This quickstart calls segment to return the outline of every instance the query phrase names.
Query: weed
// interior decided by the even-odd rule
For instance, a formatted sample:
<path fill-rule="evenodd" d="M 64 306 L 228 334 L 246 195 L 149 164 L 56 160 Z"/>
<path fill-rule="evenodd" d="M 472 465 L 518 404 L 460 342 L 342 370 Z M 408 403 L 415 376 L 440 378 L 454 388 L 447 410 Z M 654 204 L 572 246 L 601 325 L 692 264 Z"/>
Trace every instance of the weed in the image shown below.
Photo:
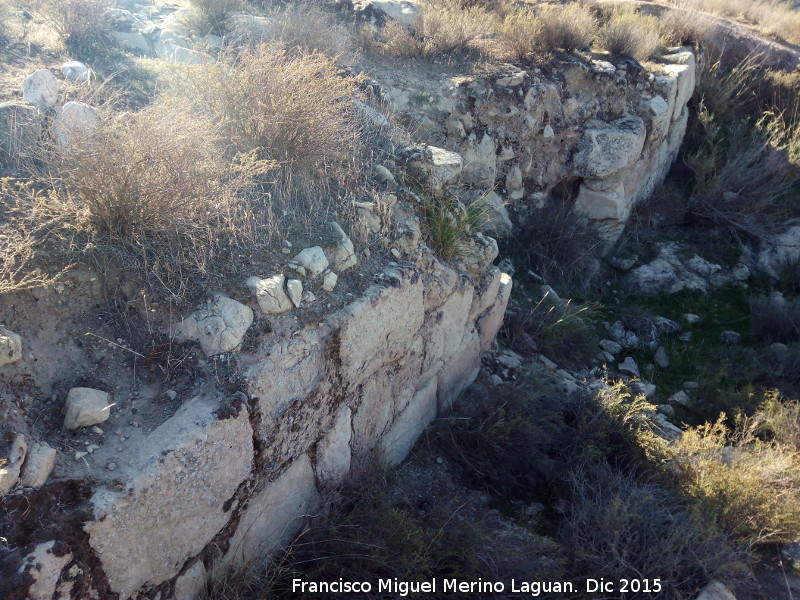
<path fill-rule="evenodd" d="M 671 46 L 693 45 L 698 47 L 702 44 L 714 46 L 718 44 L 717 39 L 721 34 L 712 19 L 707 16 L 697 12 L 680 8 L 675 8 L 663 12 L 659 18 L 659 26 L 662 38 L 665 44 Z"/>

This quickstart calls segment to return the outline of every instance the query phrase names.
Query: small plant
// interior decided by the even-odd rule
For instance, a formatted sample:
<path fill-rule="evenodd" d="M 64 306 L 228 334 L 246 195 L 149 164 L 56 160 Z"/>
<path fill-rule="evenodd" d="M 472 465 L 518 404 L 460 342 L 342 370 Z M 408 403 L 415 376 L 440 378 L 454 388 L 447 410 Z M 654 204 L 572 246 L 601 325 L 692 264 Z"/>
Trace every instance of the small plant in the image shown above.
<path fill-rule="evenodd" d="M 485 198 L 480 198 L 466 205 L 461 203 L 457 194 L 452 190 L 446 190 L 442 192 L 434 192 L 425 194 L 423 200 L 423 214 L 431 240 L 438 253 L 442 258 L 449 259 L 468 255 L 470 251 L 468 242 L 471 235 L 479 230 L 486 220 L 487 206 Z"/>
<path fill-rule="evenodd" d="M 659 26 L 663 42 L 669 46 L 681 46 L 687 44 L 697 46 L 701 44 L 716 46 L 719 42 L 717 38 L 721 34 L 711 18 L 703 14 L 689 9 L 675 8 L 663 12 L 659 19 Z"/>
<path fill-rule="evenodd" d="M 615 55 L 623 55 L 642 60 L 649 58 L 658 46 L 660 37 L 659 28 L 659 22 L 655 17 L 643 15 L 631 9 L 617 9 L 612 11 L 608 21 L 600 28 L 597 41 L 600 46 Z"/>
<path fill-rule="evenodd" d="M 590 46 L 597 33 L 598 24 L 591 11 L 579 3 L 571 3 L 563 5 L 544 5 L 535 12 L 542 25 L 540 43 L 543 50 L 548 51 L 559 49 L 569 52 L 578 49 Z"/>

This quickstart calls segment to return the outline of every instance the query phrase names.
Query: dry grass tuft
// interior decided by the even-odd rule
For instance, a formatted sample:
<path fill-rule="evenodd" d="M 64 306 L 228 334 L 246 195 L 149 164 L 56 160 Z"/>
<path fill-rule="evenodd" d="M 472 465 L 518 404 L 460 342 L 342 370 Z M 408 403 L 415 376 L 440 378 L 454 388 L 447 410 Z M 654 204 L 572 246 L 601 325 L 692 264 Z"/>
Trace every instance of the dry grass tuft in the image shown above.
<path fill-rule="evenodd" d="M 659 21 L 655 17 L 644 15 L 632 9 L 617 9 L 612 11 L 607 21 L 599 30 L 597 42 L 603 48 L 615 55 L 623 55 L 642 60 L 649 58 L 657 48 L 660 40 Z"/>
<path fill-rule="evenodd" d="M 662 39 L 666 45 L 673 46 L 708 44 L 717 45 L 717 39 L 720 35 L 719 28 L 710 17 L 695 11 L 679 8 L 664 11 L 659 19 L 659 26 L 661 31 Z"/>

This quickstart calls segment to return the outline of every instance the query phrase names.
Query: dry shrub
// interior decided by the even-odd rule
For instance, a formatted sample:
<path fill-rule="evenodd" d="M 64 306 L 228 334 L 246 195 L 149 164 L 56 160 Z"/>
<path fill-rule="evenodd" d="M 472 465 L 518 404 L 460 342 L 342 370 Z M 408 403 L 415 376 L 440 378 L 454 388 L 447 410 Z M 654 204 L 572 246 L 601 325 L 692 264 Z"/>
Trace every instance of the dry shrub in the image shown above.
<path fill-rule="evenodd" d="M 690 211 L 698 218 L 724 227 L 737 235 L 743 234 L 758 238 L 765 238 L 769 228 L 789 207 L 780 201 L 793 187 L 800 177 L 796 163 L 796 156 L 800 135 L 796 126 L 787 125 L 780 115 L 765 115 L 753 127 L 746 121 L 738 122 L 726 128 L 718 127 L 713 116 L 701 107 L 699 118 L 707 136 L 699 150 L 688 157 L 687 161 L 695 175 L 695 188 L 692 195 Z"/>
<path fill-rule="evenodd" d="M 612 11 L 608 21 L 600 28 L 597 41 L 601 47 L 616 55 L 622 55 L 644 60 L 652 55 L 659 43 L 660 38 L 659 21 L 654 17 L 641 14 L 631 9 L 618 9 Z"/>
<path fill-rule="evenodd" d="M 293 49 L 298 48 L 305 52 L 318 52 L 333 56 L 339 56 L 347 50 L 347 31 L 334 18 L 330 13 L 322 9 L 319 4 L 307 0 L 294 4 L 290 4 L 281 10 L 274 11 L 267 16 L 275 21 L 270 39 L 282 43 L 288 48 Z"/>
<path fill-rule="evenodd" d="M 103 42 L 106 34 L 110 32 L 110 26 L 103 16 L 108 7 L 108 2 L 104 0 L 32 0 L 32 7 L 59 34 L 70 49 L 84 52 L 96 45 Z"/>
<path fill-rule="evenodd" d="M 800 42 L 800 14 L 793 3 L 776 0 L 671 0 L 673 4 L 692 11 L 705 12 L 756 25 L 761 32 L 766 35 L 776 37 L 795 44 Z"/>
<path fill-rule="evenodd" d="M 542 24 L 532 11 L 523 9 L 509 13 L 499 24 L 497 34 L 502 48 L 512 59 L 520 61 L 535 53 L 540 51 L 540 40 L 543 28 Z"/>
<path fill-rule="evenodd" d="M 225 61 L 182 69 L 176 73 L 170 93 L 191 104 L 196 111 L 220 125 L 221 134 L 238 153 L 256 151 L 259 158 L 279 162 L 286 177 L 295 177 L 295 183 L 301 183 L 300 179 L 317 179 L 321 177 L 349 179 L 352 164 L 360 150 L 360 132 L 353 105 L 354 79 L 342 75 L 332 60 L 320 54 L 291 54 L 281 47 L 264 45 L 244 51 L 235 61 Z"/>
<path fill-rule="evenodd" d="M 243 0 L 191 0 L 192 4 L 199 12 L 199 18 L 190 24 L 191 28 L 201 35 L 209 34 L 222 35 L 226 33 L 226 22 L 233 13 L 242 9 L 244 5 Z"/>
<path fill-rule="evenodd" d="M 542 25 L 540 43 L 543 50 L 550 51 L 558 49 L 570 51 L 590 46 L 597 34 L 598 24 L 596 18 L 589 9 L 575 2 L 563 5 L 544 5 L 535 12 Z"/>
<path fill-rule="evenodd" d="M 428 0 L 421 8 L 423 13 L 412 22 L 410 30 L 406 30 L 398 23 L 390 22 L 385 29 L 385 50 L 390 54 L 403 57 L 412 57 L 416 56 L 429 57 L 448 55 L 464 55 L 480 49 L 478 42 L 492 31 L 495 17 L 479 6 L 463 7 L 455 0 Z"/>
<path fill-rule="evenodd" d="M 29 180 L 16 180 L 5 178 L 0 181 L 0 295 L 11 292 L 53 284 L 70 266 L 63 264 L 48 272 L 40 259 L 41 254 L 46 253 L 45 247 L 48 237 L 62 225 L 60 216 L 48 216 L 46 211 L 38 210 L 49 203 L 49 197 Z"/>
<path fill-rule="evenodd" d="M 704 519 L 750 546 L 775 543 L 792 543 L 800 537 L 800 457 L 797 446 L 797 405 L 793 402 L 784 407 L 775 400 L 768 403 L 751 418 L 739 417 L 733 431 L 728 431 L 724 424 L 725 414 L 716 422 L 687 430 L 674 447 L 674 463 L 679 472 L 678 480 L 685 494 L 693 498 Z M 780 436 L 766 436 L 766 428 L 772 423 L 779 423 Z"/>
<path fill-rule="evenodd" d="M 55 194 L 47 206 L 53 215 L 62 215 L 70 228 L 91 247 L 104 251 L 103 258 L 119 267 L 139 269 L 138 275 L 148 279 L 153 277 L 177 299 L 199 283 L 197 277 L 223 274 L 234 268 L 233 257 L 245 251 L 254 252 L 268 243 L 276 228 L 268 206 L 250 188 L 272 165 L 249 156 L 225 157 L 215 126 L 180 105 L 162 101 L 138 113 L 108 116 L 94 134 L 75 137 L 66 148 L 54 149 L 48 159 L 49 168 L 56 174 L 49 180 Z M 70 257 L 75 248 L 65 250 Z"/>
<path fill-rule="evenodd" d="M 790 343 L 800 341 L 800 299 L 787 300 L 780 293 L 769 297 L 753 299 L 750 304 L 751 329 L 755 338 L 768 343 Z"/>
<path fill-rule="evenodd" d="M 658 594 L 640 593 L 631 597 L 679 600 L 692 597 L 710 578 L 723 577 L 740 568 L 737 564 L 739 556 L 726 539 L 707 528 L 678 495 L 657 483 L 640 478 L 633 472 L 602 465 L 576 470 L 570 481 L 571 498 L 566 519 L 560 531 L 559 539 L 579 572 L 589 573 L 591 577 L 614 581 L 637 579 L 648 573 L 658 573 L 662 586 Z"/>
<path fill-rule="evenodd" d="M 665 10 L 659 18 L 659 23 L 662 39 L 666 45 L 673 46 L 709 44 L 716 45 L 720 34 L 718 26 L 707 16 L 697 12 L 680 8 Z"/>

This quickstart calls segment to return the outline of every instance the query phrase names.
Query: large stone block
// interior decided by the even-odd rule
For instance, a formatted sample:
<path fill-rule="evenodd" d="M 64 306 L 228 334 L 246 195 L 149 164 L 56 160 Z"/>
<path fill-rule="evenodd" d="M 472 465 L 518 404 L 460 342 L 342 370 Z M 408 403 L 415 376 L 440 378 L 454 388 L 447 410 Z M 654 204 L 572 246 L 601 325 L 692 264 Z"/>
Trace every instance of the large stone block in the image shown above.
<path fill-rule="evenodd" d="M 241 517 L 237 528 L 229 544 L 229 549 L 223 560 L 223 568 L 236 568 L 255 558 L 260 559 L 266 558 L 288 544 L 301 527 L 304 518 L 312 513 L 318 501 L 312 466 L 307 455 L 302 455 L 277 479 L 269 484 L 258 494 L 251 499 Z"/>
<path fill-rule="evenodd" d="M 389 286 L 371 286 L 362 297 L 329 318 L 328 323 L 338 330 L 338 344 L 335 349 L 340 365 L 342 380 L 350 387 L 354 388 L 375 372 L 403 357 L 424 320 L 423 299 L 423 285 L 417 273 L 411 269 L 402 270 L 397 269 L 386 272 Z"/>
<path fill-rule="evenodd" d="M 324 484 L 335 484 L 340 482 L 349 472 L 351 461 L 351 452 L 350 443 L 352 436 L 351 418 L 352 414 L 350 408 L 345 406 L 341 408 L 330 429 L 318 443 L 316 449 L 316 474 L 319 481 Z"/>
<path fill-rule="evenodd" d="M 464 340 L 460 343 L 461 351 L 453 356 L 450 361 L 446 363 L 438 378 L 437 385 L 437 392 L 438 412 L 441 414 L 447 411 L 463 390 L 473 383 L 480 369 L 480 337 L 476 331 L 472 330 L 466 334 Z"/>
<path fill-rule="evenodd" d="M 92 548 L 100 560 L 112 590 L 125 600 L 146 585 L 156 585 L 176 575 L 188 559 L 198 554 L 226 524 L 231 516 L 230 501 L 241 483 L 249 477 L 253 463 L 253 437 L 246 404 L 242 393 L 225 400 L 200 396 L 184 404 L 175 415 L 151 433 L 140 447 L 132 465 L 119 473 L 124 482 L 122 493 L 101 487 L 91 499 L 94 519 L 85 526 Z"/>
<path fill-rule="evenodd" d="M 585 130 L 574 159 L 573 171 L 575 175 L 591 178 L 602 179 L 612 176 L 635 162 L 641 154 L 646 137 L 646 128 L 641 118 L 633 115 L 629 115 L 610 123 L 595 121 Z"/>
<path fill-rule="evenodd" d="M 483 313 L 477 322 L 477 328 L 480 340 L 480 352 L 483 353 L 489 349 L 497 334 L 502 324 L 506 309 L 509 301 L 512 288 L 512 278 L 503 272 L 500 277 L 500 285 L 494 302 L 488 310 Z"/>
<path fill-rule="evenodd" d="M 406 457 L 418 438 L 429 424 L 436 418 L 438 406 L 437 401 L 437 378 L 430 378 L 415 394 L 405 409 L 397 416 L 389 429 L 380 441 L 381 458 L 388 466 L 393 467 L 399 464 Z"/>

